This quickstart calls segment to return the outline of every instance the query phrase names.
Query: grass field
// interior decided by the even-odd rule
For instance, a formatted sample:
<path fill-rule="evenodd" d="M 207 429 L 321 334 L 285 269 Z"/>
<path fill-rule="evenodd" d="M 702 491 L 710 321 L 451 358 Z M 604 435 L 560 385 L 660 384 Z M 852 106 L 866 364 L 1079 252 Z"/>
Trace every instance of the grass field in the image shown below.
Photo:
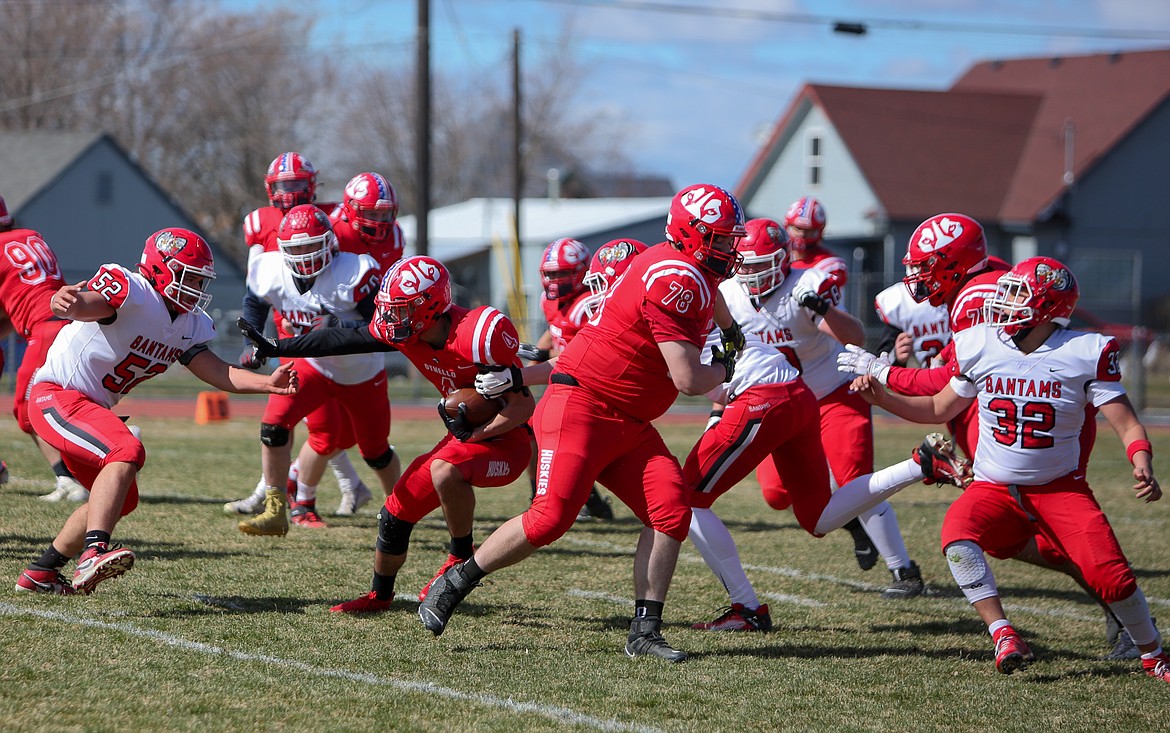
<path fill-rule="evenodd" d="M 367 591 L 376 521 L 372 506 L 323 530 L 293 529 L 285 539 L 245 537 L 221 510 L 222 502 L 244 496 L 256 482 L 259 463 L 256 423 L 244 420 L 199 427 L 184 418 L 138 419 L 150 457 L 141 478 L 142 504 L 118 526 L 115 538 L 139 553 L 135 570 L 89 597 L 46 597 L 0 593 L 0 728 L 7 731 L 406 730 L 457 731 L 1035 731 L 1166 731 L 1170 689 L 1141 675 L 1136 662 L 1098 661 L 1106 650 L 1100 613 L 1067 578 L 1011 562 L 994 564 L 1010 614 L 1039 657 L 1030 669 L 1007 678 L 994 672 L 988 634 L 954 587 L 938 547 L 938 529 L 952 490 L 915 485 L 893 499 L 906 539 L 932 590 L 929 597 L 895 603 L 877 598 L 889 577 L 882 568 L 860 572 L 843 532 L 816 541 L 799 530 L 790 514 L 767 510 L 753 481 L 746 481 L 715 505 L 734 532 L 756 587 L 771 605 L 777 631 L 763 636 L 692 631 L 689 623 L 712 618 L 726 596 L 687 543 L 666 608 L 666 639 L 693 654 L 683 666 L 625 657 L 622 650 L 632 603 L 631 565 L 638 525 L 623 506 L 615 522 L 578 525 L 563 539 L 522 564 L 495 574 L 462 605 L 445 634 L 436 640 L 418 623 L 414 595 L 446 555 L 446 532 L 435 515 L 417 526 L 392 612 L 376 617 L 336 617 L 329 606 Z M 1104 427 L 1090 478 L 1128 553 L 1156 615 L 1170 619 L 1170 571 L 1165 550 L 1169 500 L 1148 506 L 1131 498 L 1127 465 L 1117 439 Z M 5 419 L 0 442 L 14 477 L 0 492 L 0 573 L 10 589 L 21 568 L 49 542 L 71 507 L 36 500 L 52 486 L 30 443 Z M 479 492 L 478 539 L 527 505 L 527 484 Z M 878 429 L 880 465 L 902 459 L 921 438 L 924 428 L 883 421 Z M 395 421 L 393 440 L 407 459 L 429 447 L 442 431 L 438 421 Z M 662 431 L 677 454 L 684 455 L 702 425 L 665 425 Z M 321 507 L 331 512 L 337 497 L 331 476 L 321 486 Z M 1159 461 L 1170 452 L 1170 432 L 1153 435 Z"/>

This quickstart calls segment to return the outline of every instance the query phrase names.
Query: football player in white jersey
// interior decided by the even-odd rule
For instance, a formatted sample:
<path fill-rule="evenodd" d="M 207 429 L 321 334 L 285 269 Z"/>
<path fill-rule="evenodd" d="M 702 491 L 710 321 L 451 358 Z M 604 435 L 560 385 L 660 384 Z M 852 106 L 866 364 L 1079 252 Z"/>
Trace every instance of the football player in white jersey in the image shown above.
<path fill-rule="evenodd" d="M 215 277 L 211 250 L 201 236 L 182 228 L 167 228 L 154 233 L 146 242 L 138 273 L 114 264 L 103 265 L 89 281 L 62 287 L 51 299 L 53 315 L 73 321 L 59 332 L 31 386 L 29 418 L 39 437 L 59 451 L 76 479 L 90 490 L 90 501 L 73 512 L 50 547 L 17 578 L 16 591 L 62 594 L 91 593 L 101 581 L 122 575 L 132 568 L 136 556 L 131 550 L 111 543 L 111 534 L 120 517 L 132 511 L 138 503 L 136 476 L 147 458 L 141 442 L 111 409 L 135 386 L 167 370 L 176 360 L 208 384 L 222 390 L 244 393 L 295 394 L 298 382 L 293 365 L 283 365 L 271 375 L 255 374 L 224 362 L 207 348 L 214 335 L 213 323 L 204 310 L 210 299 L 206 286 Z M 70 558 L 81 552 L 72 583 L 59 573 Z"/>
<path fill-rule="evenodd" d="M 1075 278 L 1065 265 L 1051 258 L 1035 257 L 1021 261 L 999 279 L 996 294 L 985 303 L 985 323 L 955 334 L 956 377 L 934 397 L 910 397 L 884 392 L 875 376 L 859 376 L 853 385 L 874 403 L 915 422 L 937 424 L 977 401 L 979 413 L 979 438 L 974 461 L 975 480 L 949 508 L 942 529 L 943 550 L 959 587 L 987 625 L 994 642 L 996 668 L 1007 675 L 1034 662 L 1033 653 L 1007 620 L 985 552 L 1021 547 L 1038 531 L 1064 550 L 1092 588 L 1123 623 L 1140 652 L 1145 673 L 1170 684 L 1170 657 L 1163 651 L 1144 596 L 1115 535 L 1086 481 L 1081 436 L 1087 407 L 1096 407 L 1121 439 L 1133 468 L 1135 497 L 1151 503 L 1163 495 L 1153 472 L 1151 444 L 1121 385 L 1117 341 L 1099 334 L 1067 329 L 1079 292 Z"/>
<path fill-rule="evenodd" d="M 830 470 L 839 487 L 874 470 L 873 432 L 870 406 L 860 397 L 848 392 L 849 378 L 837 371 L 837 355 L 845 350 L 844 343 L 861 344 L 865 332 L 859 320 L 837 307 L 839 296 L 838 280 L 831 272 L 815 268 L 789 271 L 787 236 L 777 222 L 766 218 L 748 221 L 748 242 L 739 245 L 745 261 L 735 278 L 724 281 L 719 286 L 733 318 L 745 332 L 757 334 L 764 343 L 777 347 L 797 369 L 818 400 L 821 418 L 820 427 L 824 444 L 834 446 L 828 455 Z M 924 589 L 919 568 L 909 557 L 893 508 L 886 502 L 859 516 L 861 524 L 884 559 L 894 578 L 881 597 L 894 600 L 920 595 Z M 783 509 L 791 504 L 788 490 L 771 461 L 762 462 L 757 473 L 765 499 L 772 508 Z"/>
<path fill-rule="evenodd" d="M 734 540 L 711 506 L 717 498 L 737 484 L 761 463 L 771 463 L 785 486 L 789 486 L 793 512 L 802 528 L 816 538 L 845 525 L 845 520 L 884 500 L 872 497 L 890 494 L 925 479 L 962 486 L 969 468 L 955 457 L 951 446 L 934 433 L 914 452 L 912 458 L 871 474 L 859 475 L 833 494 L 830 487 L 829 470 L 820 430 L 820 412 L 816 397 L 782 353 L 748 333 L 730 379 L 706 395 L 724 407 L 719 418 L 713 418 L 685 461 L 683 474 L 691 493 L 692 516 L 689 536 L 707 564 L 726 589 L 732 603 L 713 621 L 693 624 L 694 629 L 717 631 L 769 631 L 772 625 L 768 605 L 761 604 L 744 571 Z M 722 338 L 717 330 L 708 338 L 708 347 L 717 345 Z M 709 360 L 709 349 L 705 349 L 704 364 Z"/>
<path fill-rule="evenodd" d="M 270 396 L 261 425 L 262 459 L 266 492 L 264 513 L 239 522 L 239 529 L 248 535 L 286 535 L 290 521 L 308 527 L 325 527 L 316 510 L 316 485 L 324 471 L 327 447 L 314 444 L 314 423 L 309 419 L 309 454 L 303 454 L 295 498 L 286 495 L 286 483 L 291 457 L 290 433 L 295 424 L 332 398 L 340 402 L 352 425 L 361 454 L 389 495 L 400 473 L 399 461 L 389 443 L 390 409 L 383 358 L 377 353 L 295 359 L 302 386 L 296 396 Z M 288 210 L 277 231 L 279 251 L 260 253 L 249 261 L 248 288 L 280 313 L 284 330 L 300 335 L 330 323 L 356 325 L 370 322 L 380 279 L 377 262 L 370 255 L 339 252 L 329 219 L 321 209 L 307 203 Z"/>
<path fill-rule="evenodd" d="M 918 302 L 913 299 L 904 283 L 899 281 L 879 292 L 875 298 L 875 311 L 886 328 L 883 337 L 877 348 L 878 353 L 887 352 L 893 355 L 893 364 L 905 366 L 911 357 L 922 367 L 936 366 L 935 360 L 951 339 L 949 308 L 945 305 L 934 305 L 926 301 Z"/>

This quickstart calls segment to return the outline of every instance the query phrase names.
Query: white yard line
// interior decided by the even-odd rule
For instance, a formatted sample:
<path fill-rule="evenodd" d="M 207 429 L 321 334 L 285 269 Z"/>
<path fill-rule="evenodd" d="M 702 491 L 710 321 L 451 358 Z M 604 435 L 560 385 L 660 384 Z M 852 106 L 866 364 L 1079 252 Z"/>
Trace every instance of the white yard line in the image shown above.
<path fill-rule="evenodd" d="M 15 616 L 30 616 L 67 624 L 107 630 L 147 639 L 169 646 L 212 656 L 220 655 L 235 660 L 267 664 L 320 677 L 337 678 L 373 686 L 384 686 L 407 692 L 423 694 L 472 703 L 523 715 L 538 715 L 555 721 L 578 725 L 601 731 L 661 733 L 660 729 L 649 726 L 590 716 L 562 707 L 516 701 L 512 699 L 474 692 L 466 692 L 432 683 L 391 679 L 368 673 L 318 667 L 294 660 L 267 655 L 246 653 L 184 639 L 174 635 L 150 629 L 142 629 L 126 623 L 113 623 L 52 611 L 25 608 L 0 601 L 0 615 Z"/>

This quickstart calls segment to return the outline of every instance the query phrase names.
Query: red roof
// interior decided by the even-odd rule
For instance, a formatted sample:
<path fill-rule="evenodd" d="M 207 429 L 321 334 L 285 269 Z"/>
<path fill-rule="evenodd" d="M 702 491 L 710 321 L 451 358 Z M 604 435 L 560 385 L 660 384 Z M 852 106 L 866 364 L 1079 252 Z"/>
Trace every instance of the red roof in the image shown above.
<path fill-rule="evenodd" d="M 949 90 L 936 92 L 815 85 L 803 87 L 736 188 L 742 194 L 758 184 L 804 104 L 819 105 L 835 128 L 890 218 L 918 220 L 942 211 L 959 210 L 986 221 L 1034 221 L 1065 191 L 1065 123 L 1070 119 L 1074 133 L 1074 174 L 1079 178 L 1170 95 L 1170 50 L 1117 54 L 1104 54 L 1056 59 L 1040 58 L 978 63 Z"/>
<path fill-rule="evenodd" d="M 1170 49 L 1142 52 L 984 62 L 973 66 L 951 89 L 963 92 L 989 91 L 1040 94 L 1042 99 L 999 216 L 1002 221 L 1032 221 L 1065 191 L 1065 120 L 1072 122 L 1074 173 L 1079 179 L 1166 99 L 1170 89 Z"/>

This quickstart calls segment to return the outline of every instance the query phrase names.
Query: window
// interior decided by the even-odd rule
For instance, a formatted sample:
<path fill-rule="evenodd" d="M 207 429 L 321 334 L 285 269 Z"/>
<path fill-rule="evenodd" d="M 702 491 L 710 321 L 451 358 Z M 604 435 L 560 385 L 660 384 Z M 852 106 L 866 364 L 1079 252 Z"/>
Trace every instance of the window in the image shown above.
<path fill-rule="evenodd" d="M 111 204 L 113 201 L 113 175 L 109 172 L 102 172 L 97 175 L 96 204 Z"/>
<path fill-rule="evenodd" d="M 822 181 L 822 138 L 819 133 L 811 133 L 807 139 L 807 143 L 805 161 L 805 168 L 807 172 L 807 184 L 810 186 L 819 186 Z"/>

